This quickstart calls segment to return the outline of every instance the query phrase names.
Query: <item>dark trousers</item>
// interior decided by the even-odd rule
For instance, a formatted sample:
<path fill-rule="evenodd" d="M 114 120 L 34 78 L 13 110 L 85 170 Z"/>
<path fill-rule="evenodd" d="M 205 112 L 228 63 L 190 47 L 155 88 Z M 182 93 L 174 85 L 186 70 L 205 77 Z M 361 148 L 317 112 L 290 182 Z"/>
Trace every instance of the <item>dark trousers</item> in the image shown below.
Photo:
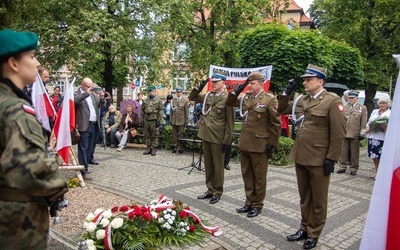
<path fill-rule="evenodd" d="M 224 166 L 227 166 L 229 164 L 232 154 L 232 144 L 230 144 L 226 150 L 225 152 L 224 161 Z"/>
<path fill-rule="evenodd" d="M 208 193 L 216 196 L 221 197 L 223 192 L 224 176 L 224 164 L 223 166 L 224 159 L 224 155 L 221 149 L 221 144 L 217 144 L 209 142 L 203 141 L 203 150 L 205 166 L 206 185 L 208 189 Z"/>
<path fill-rule="evenodd" d="M 89 161 L 92 159 L 89 157 L 93 156 L 93 153 L 95 149 L 95 145 L 97 141 L 98 137 L 98 133 L 96 133 L 96 129 L 98 132 L 98 130 L 95 125 L 91 125 L 90 123 L 86 131 L 80 131 L 80 139 L 78 143 L 78 160 L 80 165 L 84 165 L 85 169 L 80 173 L 85 174 L 89 173 L 88 172 L 88 167 Z"/>
<path fill-rule="evenodd" d="M 109 133 L 107 134 L 106 135 L 106 140 L 107 146 L 113 145 L 116 146 L 118 144 L 117 141 L 116 135 L 115 135 L 118 130 L 119 132 L 119 128 L 117 127 L 112 127 Z"/>
<path fill-rule="evenodd" d="M 89 161 L 90 162 L 94 160 L 94 154 L 96 146 L 97 143 L 100 137 L 100 130 L 98 126 L 96 124 L 94 127 L 95 131 L 94 134 L 94 138 L 93 147 L 90 148 Z"/>

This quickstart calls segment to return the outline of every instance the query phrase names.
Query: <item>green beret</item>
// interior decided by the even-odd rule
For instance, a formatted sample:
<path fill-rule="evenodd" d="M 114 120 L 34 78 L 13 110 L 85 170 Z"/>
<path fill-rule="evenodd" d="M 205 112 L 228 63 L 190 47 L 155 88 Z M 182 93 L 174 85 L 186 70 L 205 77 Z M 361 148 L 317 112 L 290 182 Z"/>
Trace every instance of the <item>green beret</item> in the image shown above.
<path fill-rule="evenodd" d="M 0 57 L 6 57 L 19 54 L 20 53 L 28 51 L 37 49 L 38 45 L 38 36 L 31 32 L 16 32 L 12 30 L 2 30 L 0 33 L 0 40 L 2 45 L 0 47 Z"/>
<path fill-rule="evenodd" d="M 150 92 L 156 90 L 156 87 L 154 86 L 149 86 L 147 90 L 149 91 L 147 92 Z"/>

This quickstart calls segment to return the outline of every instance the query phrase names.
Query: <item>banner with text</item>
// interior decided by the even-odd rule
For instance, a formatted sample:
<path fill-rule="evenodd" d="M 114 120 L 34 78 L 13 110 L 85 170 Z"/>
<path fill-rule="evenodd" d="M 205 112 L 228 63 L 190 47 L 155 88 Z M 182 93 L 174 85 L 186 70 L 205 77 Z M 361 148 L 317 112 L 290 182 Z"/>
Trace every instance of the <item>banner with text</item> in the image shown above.
<path fill-rule="evenodd" d="M 253 72 L 259 72 L 263 75 L 265 80 L 264 88 L 265 92 L 269 91 L 271 77 L 272 71 L 272 65 L 268 66 L 264 66 L 255 68 L 233 68 L 221 67 L 213 65 L 210 65 L 208 90 L 212 90 L 212 85 L 210 80 L 213 74 L 217 70 L 225 71 L 227 75 L 226 84 L 227 91 L 229 92 L 235 89 L 239 84 L 244 83 L 249 75 Z M 248 87 L 247 86 L 245 90 L 246 92 Z"/>

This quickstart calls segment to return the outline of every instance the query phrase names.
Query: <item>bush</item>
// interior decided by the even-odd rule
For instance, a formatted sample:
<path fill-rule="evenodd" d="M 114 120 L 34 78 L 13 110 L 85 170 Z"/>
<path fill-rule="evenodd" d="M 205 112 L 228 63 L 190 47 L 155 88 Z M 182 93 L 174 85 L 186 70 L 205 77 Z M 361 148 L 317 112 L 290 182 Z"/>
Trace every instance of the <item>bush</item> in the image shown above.
<path fill-rule="evenodd" d="M 285 137 L 281 136 L 279 139 L 279 145 L 278 149 L 274 152 L 272 157 L 269 162 L 271 164 L 279 166 L 284 166 L 289 164 L 289 158 L 290 152 L 294 144 L 294 140 L 290 138 Z"/>

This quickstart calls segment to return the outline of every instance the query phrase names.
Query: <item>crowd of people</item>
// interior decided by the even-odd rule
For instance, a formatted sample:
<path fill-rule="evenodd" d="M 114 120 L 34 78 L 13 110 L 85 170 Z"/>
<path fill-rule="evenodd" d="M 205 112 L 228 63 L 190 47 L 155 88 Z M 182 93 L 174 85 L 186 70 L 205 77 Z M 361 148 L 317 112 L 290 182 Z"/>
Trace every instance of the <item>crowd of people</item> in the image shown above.
<path fill-rule="evenodd" d="M 196 198 L 215 204 L 221 199 L 224 191 L 224 168 L 228 170 L 225 156 L 230 154 L 235 118 L 235 107 L 240 107 L 243 116 L 238 146 L 240 153 L 240 164 L 244 187 L 244 205 L 236 209 L 236 213 L 246 213 L 249 218 L 258 216 L 263 210 L 266 194 L 268 163 L 279 144 L 279 136 L 290 136 L 289 118 L 293 121 L 291 137 L 295 139 L 290 158 L 294 161 L 300 200 L 301 219 L 298 231 L 286 237 L 288 241 L 304 240 L 303 249 L 315 248 L 326 221 L 330 178 L 338 162 L 337 174 L 344 174 L 349 167 L 351 176 L 356 176 L 359 166 L 360 140 L 366 137 L 368 142 L 368 155 L 373 161 L 375 172 L 370 178 L 376 178 L 391 107 L 391 99 L 383 98 L 378 100 L 379 108 L 372 111 L 369 117 L 366 107 L 358 102 L 358 91 L 344 92 L 345 106 L 339 96 L 324 89 L 328 70 L 310 63 L 302 76 L 289 81 L 287 87 L 277 96 L 264 90 L 265 77 L 259 72 L 253 72 L 229 94 L 225 86 L 227 75 L 224 71 L 215 71 L 210 79 L 204 80 L 185 97 L 181 86 L 176 87 L 176 96 L 168 95 L 165 103 L 158 97 L 156 86 L 149 86 L 146 99 L 141 91 L 136 102 L 141 104 L 140 113 L 135 112 L 133 104 L 127 104 L 124 110 L 117 110 L 112 101 L 111 95 L 96 86 L 90 78 L 84 77 L 74 95 L 76 126 L 80 133 L 78 145 L 78 162 L 85 167 L 81 172 L 84 180 L 92 180 L 90 165 L 99 165 L 94 156 L 98 142 L 122 152 L 129 138 L 136 136 L 138 127 L 143 126 L 146 148 L 142 154 L 156 156 L 158 145 L 159 129 L 163 119 L 166 125 L 171 125 L 173 133 L 173 153 L 182 153 L 184 148 L 181 141 L 186 126 L 196 126 L 201 140 L 205 166 L 205 185 L 207 190 Z M 0 48 L 0 113 L 2 117 L 0 141 L 1 164 L 0 179 L 0 224 L 9 226 L 1 231 L 0 244 L 6 248 L 29 249 L 45 249 L 48 235 L 48 206 L 57 202 L 68 189 L 67 181 L 58 168 L 58 162 L 46 152 L 48 139 L 36 117 L 30 97 L 32 85 L 38 72 L 44 84 L 49 80 L 49 70 L 40 66 L 34 54 L 38 44 L 38 37 L 34 33 L 5 30 L 0 32 L 0 40 L 4 43 Z M 50 98 L 55 110 L 60 110 L 63 98 L 60 94 L 60 88 L 56 86 Z M 304 93 L 292 98 L 302 81 Z M 210 90 L 202 91 L 210 83 Z"/>

